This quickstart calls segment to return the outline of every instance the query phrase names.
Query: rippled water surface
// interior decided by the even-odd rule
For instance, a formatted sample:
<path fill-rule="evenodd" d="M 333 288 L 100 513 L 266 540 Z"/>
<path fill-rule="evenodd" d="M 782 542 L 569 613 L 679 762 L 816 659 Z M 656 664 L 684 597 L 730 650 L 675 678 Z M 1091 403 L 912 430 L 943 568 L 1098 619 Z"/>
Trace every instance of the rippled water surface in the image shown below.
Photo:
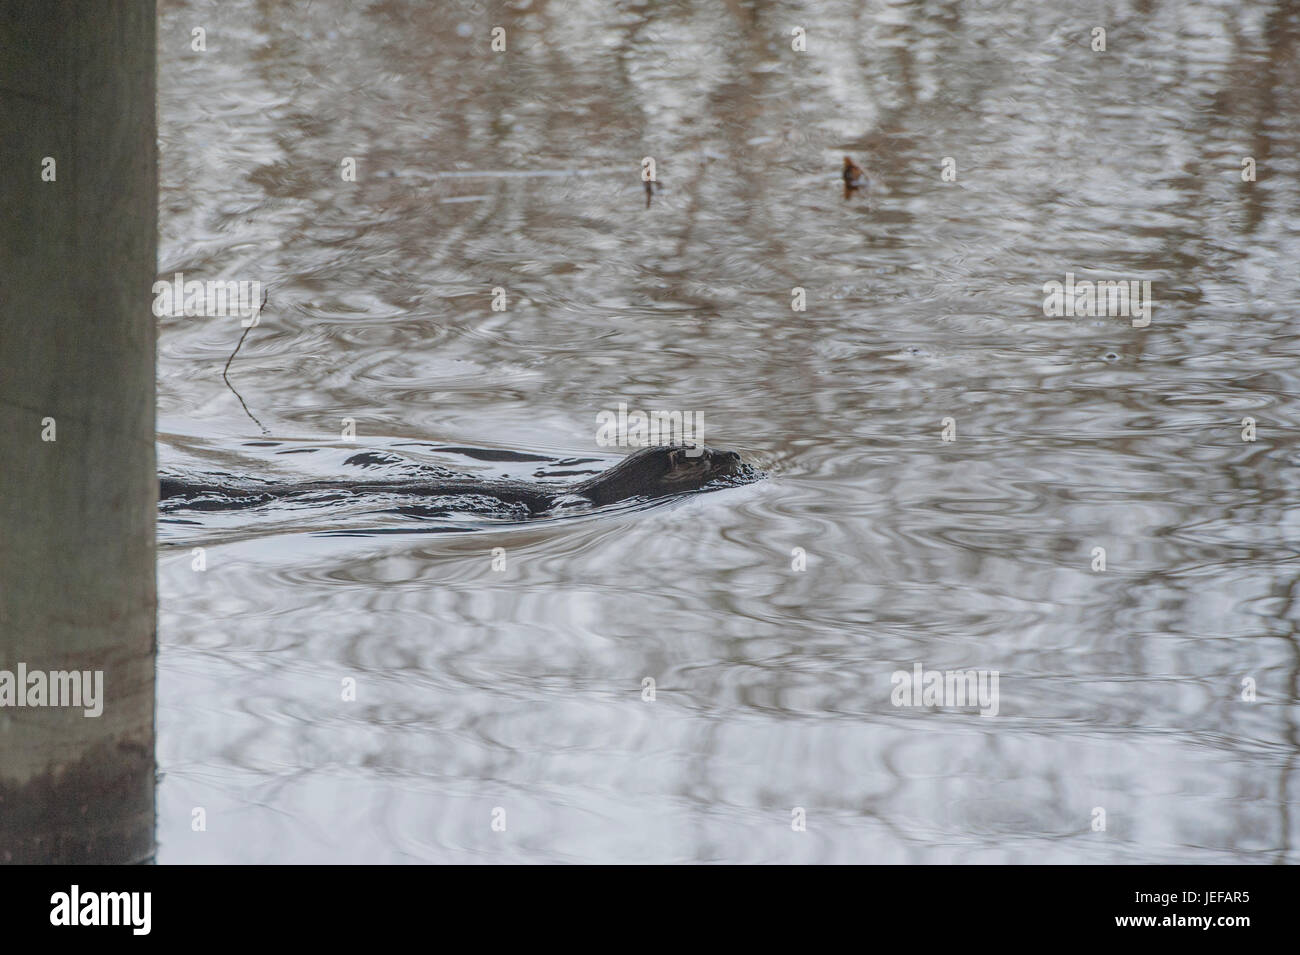
<path fill-rule="evenodd" d="M 621 452 L 596 445 L 596 413 L 618 406 L 700 412 L 709 444 L 738 451 L 770 475 L 757 484 L 563 520 L 451 522 L 331 508 L 193 515 L 160 523 L 159 861 L 890 862 L 1296 862 L 1297 716 L 1299 328 L 1300 12 L 1288 2 L 660 2 L 314 2 L 163 3 L 160 35 L 161 275 L 262 281 L 269 302 L 228 371 L 248 413 L 221 374 L 243 330 L 237 317 L 163 317 L 159 343 L 159 463 L 281 480 L 329 479 L 359 447 L 529 478 L 537 464 L 466 459 L 433 448 L 486 448 L 609 464 Z M 1075 277 L 1150 281 L 1155 304 L 1146 328 L 1123 317 L 1045 316 L 1043 284 Z M 958 706 L 892 706 L 892 673 L 926 668 L 998 671 L 998 715 Z M 868 168 L 871 189 L 845 197 L 838 174 L 845 153 Z M 639 164 L 648 155 L 662 185 L 647 209 Z M 492 27 L 506 28 L 507 51 L 491 51 Z M 792 51 L 792 26 L 806 30 L 807 52 Z"/>

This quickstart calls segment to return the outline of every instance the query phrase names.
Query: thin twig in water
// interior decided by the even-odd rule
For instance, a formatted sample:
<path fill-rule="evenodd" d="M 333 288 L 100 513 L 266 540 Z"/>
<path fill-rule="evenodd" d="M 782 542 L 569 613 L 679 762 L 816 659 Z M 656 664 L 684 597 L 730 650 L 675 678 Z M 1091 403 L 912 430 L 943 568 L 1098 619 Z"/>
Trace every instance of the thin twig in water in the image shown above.
<path fill-rule="evenodd" d="M 262 301 L 252 323 L 246 327 L 235 349 L 227 361 L 223 370 L 223 378 L 226 384 L 235 395 L 246 413 L 257 425 L 265 436 L 270 433 L 252 413 L 242 397 L 230 381 L 228 373 L 231 364 L 251 330 L 259 324 L 261 312 L 267 301 L 269 294 L 269 289 L 264 292 Z"/>

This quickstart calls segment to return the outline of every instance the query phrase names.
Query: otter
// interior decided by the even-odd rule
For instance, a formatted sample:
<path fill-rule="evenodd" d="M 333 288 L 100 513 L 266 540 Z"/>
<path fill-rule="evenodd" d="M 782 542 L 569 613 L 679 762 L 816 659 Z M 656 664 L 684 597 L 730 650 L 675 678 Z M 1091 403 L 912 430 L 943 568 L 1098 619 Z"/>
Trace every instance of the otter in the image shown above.
<path fill-rule="evenodd" d="M 198 480 L 165 475 L 160 478 L 160 504 L 170 511 L 178 508 L 208 510 L 251 507 L 281 499 L 310 496 L 313 501 L 327 501 L 358 494 L 396 494 L 438 499 L 463 499 L 471 509 L 484 510 L 484 498 L 525 511 L 530 515 L 550 510 L 560 504 L 589 502 L 599 507 L 637 497 L 656 498 L 698 490 L 715 483 L 720 486 L 747 483 L 761 476 L 736 453 L 699 446 L 670 445 L 642 448 L 596 476 L 570 484 L 550 484 L 508 479 L 486 479 L 438 473 L 425 477 L 370 481 L 322 481 L 281 485 L 263 482 L 203 478 Z"/>

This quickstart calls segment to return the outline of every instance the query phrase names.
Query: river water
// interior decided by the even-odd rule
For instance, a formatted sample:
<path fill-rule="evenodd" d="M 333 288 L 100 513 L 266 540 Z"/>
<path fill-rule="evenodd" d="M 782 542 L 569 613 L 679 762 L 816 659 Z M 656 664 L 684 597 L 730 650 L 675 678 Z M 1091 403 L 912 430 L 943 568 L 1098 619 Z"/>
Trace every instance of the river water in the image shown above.
<path fill-rule="evenodd" d="M 166 2 L 160 24 L 161 277 L 261 281 L 267 305 L 222 379 L 243 330 L 238 315 L 159 319 L 159 464 L 286 480 L 330 478 L 360 448 L 523 478 L 565 467 L 484 460 L 437 448 L 501 449 L 599 468 L 624 452 L 596 444 L 596 414 L 619 406 L 702 414 L 709 445 L 738 451 L 769 475 L 753 485 L 561 520 L 450 522 L 327 508 L 170 516 L 160 523 L 159 862 L 1297 862 L 1300 466 L 1300 267 L 1300 12 L 1289 2 L 649 2 Z M 1044 283 L 1072 279 L 1150 282 L 1150 316 L 1044 314 Z M 996 716 L 965 704 L 896 706 L 895 675 L 916 668 L 997 673 Z M 838 175 L 846 153 L 867 168 L 871 188 L 845 195 Z M 652 156 L 659 185 L 647 209 L 641 159 Z"/>

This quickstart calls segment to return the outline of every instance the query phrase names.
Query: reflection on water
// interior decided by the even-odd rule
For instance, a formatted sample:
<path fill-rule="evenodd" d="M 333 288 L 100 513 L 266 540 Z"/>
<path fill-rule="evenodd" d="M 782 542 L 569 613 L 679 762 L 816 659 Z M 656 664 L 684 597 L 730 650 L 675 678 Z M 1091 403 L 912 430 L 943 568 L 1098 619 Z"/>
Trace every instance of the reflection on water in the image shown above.
<path fill-rule="evenodd" d="M 162 318 L 159 346 L 160 461 L 282 479 L 325 477 L 347 448 L 397 449 L 408 441 L 596 458 L 595 414 L 620 403 L 703 412 L 710 444 L 737 449 L 772 475 L 758 484 L 588 519 L 454 533 L 340 536 L 256 516 L 165 530 L 160 566 L 159 861 L 472 861 L 1293 862 L 1297 752 L 1300 333 L 1296 326 L 1300 129 L 1300 14 L 1288 2 L 1124 2 L 1102 6 L 908 0 L 434 3 L 194 3 L 164 3 L 161 22 L 162 274 L 262 280 L 269 305 L 229 370 L 265 438 L 220 377 L 242 330 L 236 318 Z M 1151 282 L 1156 305 L 1145 329 L 1122 317 L 1045 317 L 1043 284 L 1066 277 Z M 891 674 L 913 667 L 998 671 L 1000 710 L 891 706 Z M 865 166 L 870 187 L 844 197 L 843 155 Z M 258 441 L 302 442 L 330 453 L 279 456 Z M 639 169 L 649 155 L 661 186 L 648 209 Z M 791 50 L 792 25 L 806 29 L 807 52 Z M 506 28 L 507 52 L 491 51 L 492 27 Z M 791 832 L 792 808 L 807 810 L 807 832 Z M 1091 50 L 1093 27 L 1107 28 L 1107 50 Z"/>

